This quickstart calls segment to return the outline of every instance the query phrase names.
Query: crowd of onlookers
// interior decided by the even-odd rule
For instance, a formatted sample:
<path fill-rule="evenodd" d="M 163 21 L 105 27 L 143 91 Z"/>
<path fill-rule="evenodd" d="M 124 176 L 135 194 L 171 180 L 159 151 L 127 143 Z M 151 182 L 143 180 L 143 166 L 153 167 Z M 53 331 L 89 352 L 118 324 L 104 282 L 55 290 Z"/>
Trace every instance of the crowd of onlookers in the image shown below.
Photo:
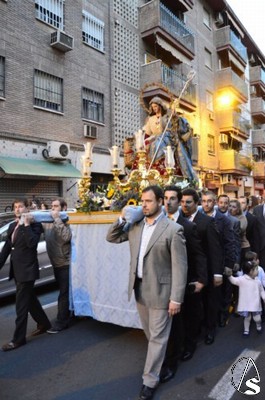
<path fill-rule="evenodd" d="M 254 320 L 258 334 L 262 333 L 262 316 L 264 308 L 260 299 L 265 300 L 265 205 L 263 199 L 255 196 L 232 198 L 225 194 L 217 196 L 211 191 L 198 192 L 190 187 L 181 191 L 172 184 L 163 190 L 157 186 L 145 188 L 142 195 L 142 216 L 128 227 L 125 214 L 122 210 L 119 220 L 111 226 L 107 239 L 112 242 L 130 241 L 132 235 L 136 235 L 130 244 L 131 254 L 130 289 L 135 291 L 138 310 L 151 350 L 148 354 L 145 368 L 149 367 L 139 399 L 147 400 L 152 398 L 158 380 L 163 383 L 174 377 L 179 359 L 186 362 L 193 357 L 200 336 L 203 331 L 206 346 L 214 343 L 217 326 L 225 327 L 232 312 L 243 317 L 243 335 L 247 338 L 250 334 L 250 322 Z M 69 274 L 71 229 L 60 217 L 60 211 L 68 209 L 64 199 L 52 200 L 51 211 L 53 222 L 44 224 L 33 222 L 29 210 L 48 210 L 47 204 L 33 201 L 29 204 L 25 199 L 17 199 L 14 203 L 15 222 L 10 225 L 6 242 L 0 255 L 0 269 L 4 264 L 7 258 L 11 254 L 10 278 L 14 277 L 16 282 L 16 327 L 12 340 L 1 347 L 3 351 L 13 350 L 26 343 L 26 332 L 28 311 L 37 323 L 37 328 L 31 335 L 38 335 L 44 332 L 57 333 L 68 327 L 70 315 L 69 310 Z M 38 277 L 38 263 L 36 250 L 40 235 L 44 231 L 47 244 L 47 251 L 54 269 L 55 278 L 59 286 L 58 312 L 56 321 L 51 325 L 34 292 L 34 282 Z M 162 345 L 157 351 L 157 335 L 162 325 L 156 325 L 158 320 L 165 325 L 167 334 L 159 332 Z M 153 368 L 159 369 L 154 374 Z M 21 221 L 22 213 L 25 218 Z M 168 321 L 169 315 L 173 320 Z"/>

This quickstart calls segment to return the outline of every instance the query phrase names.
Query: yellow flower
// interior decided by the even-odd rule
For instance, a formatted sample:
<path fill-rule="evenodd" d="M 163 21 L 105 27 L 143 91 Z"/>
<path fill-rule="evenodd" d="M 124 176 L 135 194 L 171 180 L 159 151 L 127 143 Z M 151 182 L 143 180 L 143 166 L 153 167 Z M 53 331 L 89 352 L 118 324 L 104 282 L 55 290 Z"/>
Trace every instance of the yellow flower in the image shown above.
<path fill-rule="evenodd" d="M 113 188 L 112 188 L 108 190 L 107 194 L 107 198 L 110 199 L 112 198 L 115 192 Z"/>
<path fill-rule="evenodd" d="M 137 201 L 135 199 L 131 198 L 127 201 L 127 205 L 132 205 L 136 206 L 137 205 Z"/>
<path fill-rule="evenodd" d="M 122 192 L 125 193 L 131 190 L 132 189 L 128 186 L 127 188 L 122 188 Z"/>

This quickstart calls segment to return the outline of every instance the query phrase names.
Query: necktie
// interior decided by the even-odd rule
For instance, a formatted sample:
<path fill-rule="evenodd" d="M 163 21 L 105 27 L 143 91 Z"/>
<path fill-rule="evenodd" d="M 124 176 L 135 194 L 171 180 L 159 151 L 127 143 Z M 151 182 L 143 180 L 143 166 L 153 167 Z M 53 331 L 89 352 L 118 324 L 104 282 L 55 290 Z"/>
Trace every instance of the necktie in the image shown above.
<path fill-rule="evenodd" d="M 19 226 L 19 221 L 18 221 L 16 226 L 15 227 L 13 232 L 11 238 L 12 243 L 14 243 L 17 233 L 17 230 Z"/>

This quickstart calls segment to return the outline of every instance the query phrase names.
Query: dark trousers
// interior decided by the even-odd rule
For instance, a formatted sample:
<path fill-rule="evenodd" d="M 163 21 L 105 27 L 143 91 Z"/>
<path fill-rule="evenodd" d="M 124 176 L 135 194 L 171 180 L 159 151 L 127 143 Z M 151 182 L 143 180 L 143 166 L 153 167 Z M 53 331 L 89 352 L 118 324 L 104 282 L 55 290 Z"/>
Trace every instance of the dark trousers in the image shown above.
<path fill-rule="evenodd" d="M 222 286 L 215 287 L 211 279 L 208 285 L 204 288 L 203 299 L 204 308 L 205 324 L 206 334 L 213 333 L 216 327 L 217 322 L 218 318 L 218 314 L 220 310 L 226 315 L 226 311 L 228 312 L 229 306 L 231 303 L 231 294 L 227 293 L 228 304 L 225 303 L 226 299 L 226 294 L 223 298 L 222 290 Z M 227 283 L 231 285 L 229 281 Z M 227 319 L 228 315 L 227 313 Z"/>
<path fill-rule="evenodd" d="M 22 344 L 26 342 L 26 334 L 27 328 L 28 312 L 31 314 L 32 318 L 36 321 L 38 326 L 41 326 L 49 328 L 50 326 L 50 322 L 39 301 L 34 291 L 34 281 L 30 281 L 28 282 L 24 282 L 22 283 L 16 282 L 16 312 L 17 316 L 16 321 L 16 328 L 13 337 L 13 342 L 17 343 Z"/>
<path fill-rule="evenodd" d="M 62 267 L 54 267 L 54 272 L 55 278 L 59 288 L 58 305 L 57 319 L 55 323 L 55 327 L 59 329 L 63 329 L 67 327 L 69 323 L 70 314 L 69 307 L 69 266 Z"/>
<path fill-rule="evenodd" d="M 183 351 L 184 341 L 184 333 L 183 314 L 182 310 L 180 313 L 173 316 L 172 321 L 171 329 L 167 345 L 166 353 L 163 364 L 163 367 L 167 367 L 174 371 L 177 369 L 177 365 Z"/>
<path fill-rule="evenodd" d="M 230 306 L 234 303 L 235 297 L 233 286 L 230 282 L 227 276 L 223 276 L 223 283 L 218 289 L 220 288 L 219 292 L 219 318 L 222 319 L 228 319 Z"/>
<path fill-rule="evenodd" d="M 205 288 L 201 292 L 197 293 L 191 293 L 193 294 L 188 293 L 185 295 L 183 307 L 184 323 L 184 343 L 185 351 L 194 351 L 196 347 L 198 339 L 200 332 L 201 325 L 203 318 L 202 294 Z"/>
<path fill-rule="evenodd" d="M 265 248 L 264 248 L 258 252 L 259 264 L 264 270 L 265 272 Z"/>

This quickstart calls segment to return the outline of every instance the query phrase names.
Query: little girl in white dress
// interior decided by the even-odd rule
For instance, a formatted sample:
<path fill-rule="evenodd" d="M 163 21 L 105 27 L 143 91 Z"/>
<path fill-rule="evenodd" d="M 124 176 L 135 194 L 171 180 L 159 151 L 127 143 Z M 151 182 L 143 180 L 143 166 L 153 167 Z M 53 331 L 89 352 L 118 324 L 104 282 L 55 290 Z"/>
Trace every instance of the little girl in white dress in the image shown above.
<path fill-rule="evenodd" d="M 257 278 L 258 274 L 258 264 L 254 261 L 246 261 L 243 265 L 243 275 L 238 277 L 229 276 L 229 279 L 232 284 L 239 287 L 239 294 L 238 305 L 237 310 L 238 314 L 244 317 L 244 329 L 243 336 L 249 336 L 249 332 L 250 324 L 252 317 L 256 324 L 256 329 L 258 333 L 262 333 L 262 325 L 261 316 L 262 310 L 261 297 L 265 304 L 265 292 L 263 287 L 259 279 Z"/>

